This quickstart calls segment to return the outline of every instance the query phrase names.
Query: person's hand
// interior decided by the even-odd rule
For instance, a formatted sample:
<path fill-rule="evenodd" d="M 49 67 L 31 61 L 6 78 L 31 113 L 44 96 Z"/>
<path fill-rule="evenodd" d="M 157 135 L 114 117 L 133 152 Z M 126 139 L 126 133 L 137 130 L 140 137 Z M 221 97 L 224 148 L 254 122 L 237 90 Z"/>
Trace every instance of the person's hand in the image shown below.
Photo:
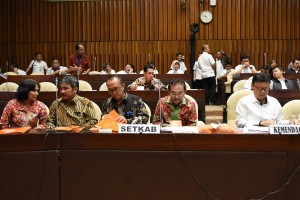
<path fill-rule="evenodd" d="M 123 116 L 119 116 L 117 119 L 118 124 L 119 123 L 122 123 L 127 124 L 127 121 L 125 117 Z"/>
<path fill-rule="evenodd" d="M 270 120 L 261 121 L 259 125 L 262 126 L 268 127 L 269 126 L 276 123 L 275 121 L 270 119 Z"/>
<path fill-rule="evenodd" d="M 86 72 L 88 71 L 85 71 L 81 74 L 85 74 L 84 75 L 89 73 Z"/>
<path fill-rule="evenodd" d="M 244 62 L 243 67 L 246 68 L 244 67 L 249 67 L 250 65 L 250 63 L 248 62 Z"/>
<path fill-rule="evenodd" d="M 299 120 L 297 119 L 292 119 L 291 121 L 290 119 L 290 124 L 295 125 L 296 125 L 300 124 Z"/>

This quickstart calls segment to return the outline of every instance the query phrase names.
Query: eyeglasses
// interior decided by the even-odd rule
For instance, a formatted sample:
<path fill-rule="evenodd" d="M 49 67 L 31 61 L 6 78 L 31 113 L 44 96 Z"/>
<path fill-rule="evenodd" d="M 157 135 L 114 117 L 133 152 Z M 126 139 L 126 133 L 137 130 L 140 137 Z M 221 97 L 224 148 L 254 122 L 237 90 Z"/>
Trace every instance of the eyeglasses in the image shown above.
<path fill-rule="evenodd" d="M 117 87 L 117 88 L 112 89 L 114 90 L 108 90 L 109 93 L 112 94 L 120 91 L 121 87 Z"/>
<path fill-rule="evenodd" d="M 264 91 L 265 92 L 269 91 L 269 87 L 261 88 L 256 87 L 258 86 L 252 85 L 260 92 Z"/>
<path fill-rule="evenodd" d="M 171 92 L 170 95 L 171 96 L 175 97 L 176 96 L 182 96 L 186 93 L 182 92 L 176 93 Z"/>

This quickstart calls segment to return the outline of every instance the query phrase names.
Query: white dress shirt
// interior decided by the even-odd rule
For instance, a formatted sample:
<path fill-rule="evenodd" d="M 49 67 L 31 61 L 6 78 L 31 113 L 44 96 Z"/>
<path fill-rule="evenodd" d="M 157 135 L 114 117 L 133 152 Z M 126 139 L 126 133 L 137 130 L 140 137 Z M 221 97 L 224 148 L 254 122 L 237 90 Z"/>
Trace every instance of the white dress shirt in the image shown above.
<path fill-rule="evenodd" d="M 250 67 L 246 67 L 242 69 L 241 73 L 252 73 L 251 68 L 250 70 L 251 67 L 256 71 L 255 67 L 252 65 L 248 66 Z M 235 71 L 237 71 L 244 65 L 239 64 L 241 65 L 237 65 L 235 68 Z"/>
<path fill-rule="evenodd" d="M 203 52 L 199 58 L 198 57 L 198 62 L 199 62 L 202 73 L 202 78 L 207 78 L 216 76 L 215 75 L 215 74 L 214 70 L 211 65 L 215 64 L 215 61 L 213 57 L 211 57 L 213 56 L 207 53 L 208 52 Z"/>
<path fill-rule="evenodd" d="M 288 124 L 290 120 L 283 120 L 283 113 L 282 108 L 280 104 L 276 98 L 269 96 L 267 96 L 267 101 L 265 104 L 261 105 L 260 103 L 254 95 L 253 93 L 249 95 L 241 98 L 237 104 L 236 109 L 237 119 L 236 124 L 237 122 L 237 127 L 241 128 L 253 125 L 259 125 L 260 121 L 270 120 L 270 119 L 275 121 L 280 124 Z"/>
<path fill-rule="evenodd" d="M 43 60 L 38 62 L 37 60 L 32 60 L 29 66 L 29 68 L 33 68 L 32 71 L 32 73 L 43 73 L 44 75 L 45 71 L 46 70 L 48 69 L 47 63 L 44 61 Z"/>
<path fill-rule="evenodd" d="M 198 61 L 197 60 L 194 64 L 193 70 L 196 71 L 196 80 L 202 80 L 202 72 Z"/>

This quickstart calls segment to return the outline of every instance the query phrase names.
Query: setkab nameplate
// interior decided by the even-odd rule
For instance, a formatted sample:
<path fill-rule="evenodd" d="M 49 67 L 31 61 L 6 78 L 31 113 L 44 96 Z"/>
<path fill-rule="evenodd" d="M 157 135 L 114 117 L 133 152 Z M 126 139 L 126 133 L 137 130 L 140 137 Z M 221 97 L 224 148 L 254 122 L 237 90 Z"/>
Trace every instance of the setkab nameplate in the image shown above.
<path fill-rule="evenodd" d="M 271 126 L 270 127 L 270 134 L 300 134 L 300 125 L 273 125 Z"/>
<path fill-rule="evenodd" d="M 159 134 L 160 132 L 160 125 L 151 125 L 133 124 L 121 124 L 123 125 L 119 125 L 119 133 L 123 133 L 140 134 L 140 133 L 147 134 Z"/>

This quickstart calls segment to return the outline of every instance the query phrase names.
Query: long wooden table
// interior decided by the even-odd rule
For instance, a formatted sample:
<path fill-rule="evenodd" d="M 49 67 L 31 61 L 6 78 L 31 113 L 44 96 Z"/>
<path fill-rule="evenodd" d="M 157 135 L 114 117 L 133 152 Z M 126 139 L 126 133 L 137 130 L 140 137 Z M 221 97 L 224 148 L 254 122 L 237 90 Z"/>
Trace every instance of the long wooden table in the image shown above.
<path fill-rule="evenodd" d="M 257 134 L 246 135 L 242 134 L 230 135 L 180 134 L 137 135 L 119 134 L 95 134 L 87 132 L 79 133 L 58 133 L 52 132 L 47 134 L 42 130 L 33 130 L 28 134 L 0 135 L 0 189 L 1 199 L 41 199 L 45 200 L 66 199 L 78 200 L 85 199 L 123 199 L 127 200 L 154 199 L 190 199 L 212 199 L 198 181 L 217 197 L 224 200 L 241 199 L 258 199 L 271 192 L 277 190 L 283 186 L 300 165 L 300 137 L 296 135 L 279 135 Z M 300 199 L 300 175 L 298 171 L 285 188 L 266 199 L 287 200 Z"/>
<path fill-rule="evenodd" d="M 7 81 L 12 82 L 19 83 L 24 80 L 27 79 L 33 79 L 39 82 L 50 82 L 55 83 L 55 76 L 53 75 L 26 75 L 24 76 L 8 76 Z M 94 90 L 99 90 L 100 87 L 102 83 L 106 82 L 109 76 L 110 75 L 80 75 L 78 79 L 83 80 L 89 82 L 93 89 Z M 163 82 L 161 83 L 167 84 L 174 78 L 179 78 L 185 81 L 191 86 L 192 82 L 192 78 L 190 74 L 158 74 L 155 76 Z M 130 74 L 128 75 L 120 74 L 126 86 L 130 84 L 135 80 L 140 77 L 144 75 L 142 74 Z M 65 76 L 57 76 L 59 81 Z"/>
<path fill-rule="evenodd" d="M 187 90 L 186 93 L 194 98 L 198 104 L 198 119 L 202 121 L 205 121 L 205 95 L 204 90 Z M 134 94 L 142 98 L 145 103 L 147 103 L 151 110 L 152 116 L 153 114 L 159 98 L 159 94 L 158 91 L 135 91 L 129 93 Z M 83 91 L 78 94 L 82 96 L 83 96 L 93 101 L 101 108 L 104 101 L 110 97 L 110 95 L 108 92 L 100 91 Z M 8 101 L 14 98 L 15 98 L 15 93 L 7 92 L 0 92 L 0 112 L 1 114 L 3 110 Z M 39 96 L 39 100 L 43 102 L 44 102 L 49 108 L 51 104 L 55 99 L 55 92 L 41 92 Z M 168 91 L 161 91 L 161 97 L 168 95 Z"/>

